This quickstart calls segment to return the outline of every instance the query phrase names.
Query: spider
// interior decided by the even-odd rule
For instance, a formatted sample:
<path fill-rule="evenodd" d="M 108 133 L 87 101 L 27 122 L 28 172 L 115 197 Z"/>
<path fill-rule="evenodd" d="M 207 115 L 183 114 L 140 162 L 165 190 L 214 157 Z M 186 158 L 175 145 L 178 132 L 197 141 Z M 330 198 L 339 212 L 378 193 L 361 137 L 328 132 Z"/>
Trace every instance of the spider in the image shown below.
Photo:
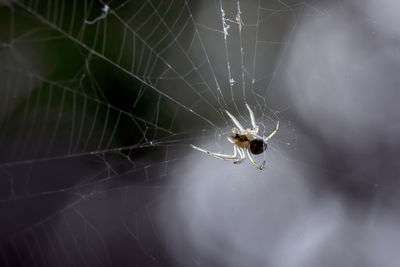
<path fill-rule="evenodd" d="M 230 118 L 236 126 L 232 130 L 234 136 L 228 136 L 227 138 L 230 143 L 234 144 L 233 147 L 234 151 L 232 155 L 212 152 L 198 147 L 194 145 L 191 145 L 193 148 L 207 154 L 223 160 L 232 160 L 234 164 L 238 164 L 244 161 L 246 157 L 245 153 L 246 153 L 252 164 L 260 170 L 264 169 L 265 164 L 265 160 L 260 166 L 256 163 L 252 155 L 253 154 L 255 155 L 263 153 L 267 148 L 267 142 L 278 132 L 279 126 L 279 121 L 277 121 L 276 128 L 268 137 L 264 138 L 258 135 L 259 126 L 257 126 L 255 121 L 254 114 L 248 104 L 245 104 L 249 112 L 252 125 L 252 128 L 244 129 L 237 119 L 230 113 L 226 109 L 225 111 Z"/>

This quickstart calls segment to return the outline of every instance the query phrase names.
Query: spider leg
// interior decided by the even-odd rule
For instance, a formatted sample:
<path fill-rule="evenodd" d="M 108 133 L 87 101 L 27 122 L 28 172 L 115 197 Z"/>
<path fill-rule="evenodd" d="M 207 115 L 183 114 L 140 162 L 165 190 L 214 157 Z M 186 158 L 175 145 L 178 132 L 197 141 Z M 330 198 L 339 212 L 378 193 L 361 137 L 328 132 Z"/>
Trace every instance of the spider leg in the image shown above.
<path fill-rule="evenodd" d="M 279 127 L 279 121 L 277 121 L 276 127 L 274 131 L 267 137 L 264 139 L 267 141 L 271 139 L 278 131 Z"/>
<path fill-rule="evenodd" d="M 230 113 L 226 110 L 225 110 L 227 114 L 234 123 L 236 126 L 237 127 L 239 128 L 240 132 L 244 132 L 244 128 L 243 127 L 235 117 Z"/>
<path fill-rule="evenodd" d="M 245 153 L 242 148 L 239 148 L 237 149 L 241 158 L 245 158 Z"/>
<path fill-rule="evenodd" d="M 262 170 L 263 169 L 265 165 L 265 161 L 262 161 L 264 162 L 260 165 L 257 164 L 254 159 L 249 150 L 247 149 L 246 151 L 249 158 L 252 164 L 258 168 L 260 170 Z"/>
<path fill-rule="evenodd" d="M 236 161 L 234 161 L 234 164 L 239 164 L 244 161 L 245 157 L 245 154 L 242 148 L 238 148 L 237 146 L 237 151 L 238 151 L 241 158 Z"/>
<path fill-rule="evenodd" d="M 230 143 L 235 144 L 236 142 L 233 136 L 228 136 L 227 139 Z"/>
<path fill-rule="evenodd" d="M 224 154 L 212 152 L 209 151 L 198 147 L 193 145 L 191 145 L 191 147 L 202 152 L 220 159 L 225 160 L 231 160 L 235 161 L 242 160 L 237 157 L 237 148 L 238 147 L 234 146 L 234 151 L 233 155 Z"/>
<path fill-rule="evenodd" d="M 259 127 L 256 124 L 255 120 L 254 113 L 247 103 L 245 104 L 248 110 L 250 115 L 251 121 L 253 128 L 254 129 L 257 134 L 258 132 Z"/>

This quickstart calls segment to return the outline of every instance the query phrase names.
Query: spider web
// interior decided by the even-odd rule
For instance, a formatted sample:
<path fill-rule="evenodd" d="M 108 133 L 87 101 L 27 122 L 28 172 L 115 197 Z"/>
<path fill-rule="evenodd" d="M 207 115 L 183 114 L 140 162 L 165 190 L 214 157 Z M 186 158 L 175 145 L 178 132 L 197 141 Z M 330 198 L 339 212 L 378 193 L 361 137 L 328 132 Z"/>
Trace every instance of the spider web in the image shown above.
<path fill-rule="evenodd" d="M 280 151 L 288 151 L 296 147 L 296 133 L 285 113 L 289 105 L 279 93 L 281 64 L 295 32 L 299 16 L 319 11 L 306 3 L 295 1 L 124 1 L 62 1 L 18 1 L 0 2 L 1 22 L 1 89 L 0 137 L 2 149 L 0 156 L 1 189 L 2 225 L 6 226 L 2 232 L 1 260 L 3 265 L 117 266 L 132 263 L 147 265 L 168 265 L 174 263 L 177 252 L 161 232 L 156 221 L 158 210 L 170 196 L 178 194 L 183 186 L 174 177 L 181 171 L 184 160 L 205 156 L 191 152 L 189 144 L 194 143 L 214 151 L 231 151 L 225 140 L 232 126 L 223 111 L 228 109 L 243 122 L 250 123 L 244 103 L 249 103 L 254 110 L 263 136 L 269 135 L 278 119 L 282 122 L 279 136 L 271 140 L 270 153 L 263 156 L 265 160 L 287 159 Z M 192 254 L 191 264 L 218 264 Z M 256 175 L 253 166 L 242 165 L 239 170 L 252 170 L 251 177 Z M 227 167 L 233 167 L 226 162 L 217 162 Z"/>

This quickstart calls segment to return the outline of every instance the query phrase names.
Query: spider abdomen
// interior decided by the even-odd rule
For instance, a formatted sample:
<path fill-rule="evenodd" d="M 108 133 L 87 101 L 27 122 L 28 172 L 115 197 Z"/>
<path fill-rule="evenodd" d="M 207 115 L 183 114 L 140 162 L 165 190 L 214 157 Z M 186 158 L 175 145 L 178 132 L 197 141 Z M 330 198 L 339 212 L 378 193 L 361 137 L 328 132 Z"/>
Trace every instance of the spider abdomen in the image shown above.
<path fill-rule="evenodd" d="M 265 140 L 259 139 L 252 139 L 254 140 L 250 141 L 250 149 L 251 153 L 256 155 L 259 154 L 263 153 L 267 148 L 267 143 L 263 141 Z"/>

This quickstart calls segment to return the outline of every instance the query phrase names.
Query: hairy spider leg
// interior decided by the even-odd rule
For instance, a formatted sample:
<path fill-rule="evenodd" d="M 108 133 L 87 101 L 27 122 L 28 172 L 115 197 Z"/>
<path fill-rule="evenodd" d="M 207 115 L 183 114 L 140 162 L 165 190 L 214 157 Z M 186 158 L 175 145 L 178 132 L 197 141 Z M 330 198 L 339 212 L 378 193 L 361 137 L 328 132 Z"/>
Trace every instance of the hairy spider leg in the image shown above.
<path fill-rule="evenodd" d="M 274 131 L 267 137 L 264 139 L 267 141 L 271 139 L 278 131 L 279 127 L 279 121 L 277 121 L 276 127 Z"/>
<path fill-rule="evenodd" d="M 238 127 L 240 132 L 242 133 L 244 132 L 244 128 L 243 127 L 235 117 L 230 113 L 226 110 L 225 110 L 228 116 L 229 116 L 236 126 L 237 127 Z"/>
<path fill-rule="evenodd" d="M 258 133 L 259 128 L 256 124 L 255 120 L 254 113 L 247 103 L 245 104 L 248 110 L 250 115 L 251 121 L 253 128 L 253 130 L 256 132 L 254 133 Z"/>
<path fill-rule="evenodd" d="M 263 169 L 265 165 L 265 161 L 262 161 L 264 162 L 260 165 L 257 164 L 254 159 L 249 150 L 247 148 L 246 152 L 247 150 L 247 154 L 251 163 L 255 166 L 260 170 L 262 170 Z"/>
<path fill-rule="evenodd" d="M 220 159 L 225 160 L 233 160 L 235 164 L 236 163 L 242 162 L 244 159 L 243 155 L 241 151 L 239 151 L 241 158 L 238 158 L 237 155 L 238 149 L 236 145 L 234 147 L 234 151 L 233 155 L 224 154 L 212 152 L 198 147 L 193 145 L 191 145 L 191 147 L 202 152 Z"/>

